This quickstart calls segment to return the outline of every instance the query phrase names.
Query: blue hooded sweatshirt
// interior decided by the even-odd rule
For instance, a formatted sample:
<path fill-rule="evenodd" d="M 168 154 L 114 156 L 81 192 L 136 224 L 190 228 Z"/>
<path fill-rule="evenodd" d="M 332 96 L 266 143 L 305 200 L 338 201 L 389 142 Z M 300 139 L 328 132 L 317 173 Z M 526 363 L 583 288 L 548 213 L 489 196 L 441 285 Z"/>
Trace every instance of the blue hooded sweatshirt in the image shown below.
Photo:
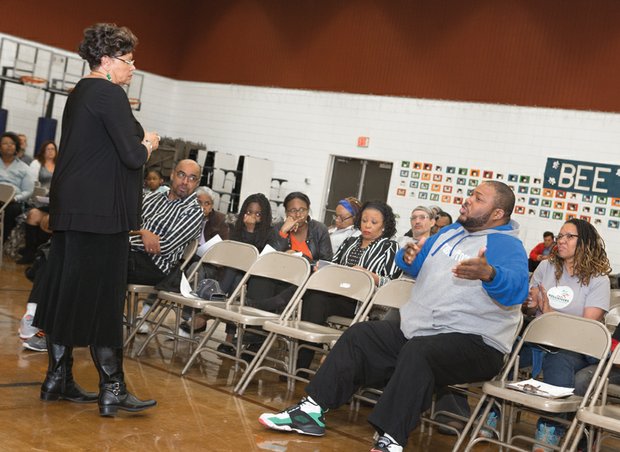
<path fill-rule="evenodd" d="M 518 236 L 518 224 L 512 220 L 507 225 L 469 233 L 459 222 L 443 228 L 438 233 L 427 240 L 411 265 L 407 265 L 403 259 L 404 250 L 400 250 L 396 257 L 397 265 L 416 279 L 409 301 L 401 309 L 401 329 L 406 338 L 453 332 L 480 335 L 485 343 L 506 354 L 511 350 L 520 315 L 520 306 L 528 294 L 528 275 L 527 254 Z M 486 248 L 485 256 L 489 264 L 494 267 L 496 274 L 491 282 L 458 278 L 451 271 L 462 260 L 477 257 L 482 248 Z"/>

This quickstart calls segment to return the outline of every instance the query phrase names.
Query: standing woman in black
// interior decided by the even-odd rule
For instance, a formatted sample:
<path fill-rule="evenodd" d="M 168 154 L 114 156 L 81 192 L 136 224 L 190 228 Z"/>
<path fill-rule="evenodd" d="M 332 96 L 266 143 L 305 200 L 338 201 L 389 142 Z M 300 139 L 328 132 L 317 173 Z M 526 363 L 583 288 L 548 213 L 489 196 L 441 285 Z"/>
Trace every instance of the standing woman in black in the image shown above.
<path fill-rule="evenodd" d="M 129 84 L 135 67 L 133 52 L 138 40 L 129 29 L 111 24 L 97 24 L 84 30 L 84 38 L 79 47 L 79 55 L 88 62 L 91 72 L 78 82 L 68 98 L 63 114 L 62 133 L 57 162 L 50 189 L 50 226 L 54 233 L 47 266 L 38 291 L 41 295 L 33 323 L 47 334 L 49 362 L 46 378 L 41 388 L 41 400 L 63 399 L 78 402 L 98 402 L 101 416 L 114 416 L 118 410 L 140 411 L 156 404 L 155 400 L 141 401 L 126 391 L 122 363 L 122 316 L 127 274 L 128 231 L 139 229 L 143 172 L 142 167 L 159 144 L 159 136 L 154 132 L 145 132 L 133 116 L 127 96 L 121 85 Z M 85 392 L 74 382 L 72 375 L 72 350 L 74 346 L 88 346 L 100 376 L 99 395 Z"/>

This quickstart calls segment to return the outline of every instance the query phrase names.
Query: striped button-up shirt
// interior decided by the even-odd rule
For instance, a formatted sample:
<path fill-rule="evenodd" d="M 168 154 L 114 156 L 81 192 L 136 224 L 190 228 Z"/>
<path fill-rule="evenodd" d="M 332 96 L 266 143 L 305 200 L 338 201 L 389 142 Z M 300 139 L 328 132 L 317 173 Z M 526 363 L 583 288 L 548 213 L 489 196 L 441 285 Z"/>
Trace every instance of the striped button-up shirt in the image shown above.
<path fill-rule="evenodd" d="M 170 270 L 182 257 L 185 248 L 188 243 L 199 235 L 203 216 L 202 210 L 198 204 L 194 193 L 184 199 L 170 200 L 167 194 L 155 192 L 144 198 L 142 208 L 142 228 L 159 236 L 161 253 L 154 255 L 150 255 L 157 267 L 167 274 Z M 146 252 L 141 237 L 137 235 L 130 237 L 130 250 L 135 251 Z"/>

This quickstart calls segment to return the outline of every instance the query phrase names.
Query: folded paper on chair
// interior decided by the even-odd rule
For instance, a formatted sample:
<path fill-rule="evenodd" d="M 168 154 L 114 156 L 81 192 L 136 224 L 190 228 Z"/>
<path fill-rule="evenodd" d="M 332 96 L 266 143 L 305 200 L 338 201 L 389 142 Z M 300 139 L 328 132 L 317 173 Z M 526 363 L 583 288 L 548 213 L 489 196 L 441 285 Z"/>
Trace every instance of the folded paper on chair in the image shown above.
<path fill-rule="evenodd" d="M 508 383 L 506 387 L 530 394 L 548 398 L 561 398 L 573 395 L 574 388 L 561 387 L 549 384 L 533 379 L 529 379 L 523 381 Z"/>

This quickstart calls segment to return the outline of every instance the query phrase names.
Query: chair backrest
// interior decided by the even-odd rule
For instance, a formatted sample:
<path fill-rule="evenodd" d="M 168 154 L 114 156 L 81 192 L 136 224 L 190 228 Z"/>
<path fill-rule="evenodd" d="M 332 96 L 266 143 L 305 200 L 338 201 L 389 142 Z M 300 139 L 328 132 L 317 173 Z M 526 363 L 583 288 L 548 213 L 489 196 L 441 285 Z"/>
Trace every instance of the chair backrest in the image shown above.
<path fill-rule="evenodd" d="M 281 318 L 286 319 L 294 315 L 298 305 L 303 299 L 303 294 L 308 290 L 315 290 L 343 296 L 362 303 L 351 323 L 357 322 L 366 310 L 367 305 L 374 291 L 375 286 L 373 278 L 365 271 L 335 264 L 332 264 L 321 268 L 312 274 L 299 294 L 299 300 L 291 300 L 282 314 Z"/>
<path fill-rule="evenodd" d="M 402 306 L 409 300 L 412 288 L 415 282 L 413 279 L 404 278 L 392 280 L 377 289 L 365 311 L 361 318 L 366 318 L 374 306 L 379 306 L 398 309 Z"/>
<path fill-rule="evenodd" d="M 0 206 L 0 211 L 4 210 L 6 206 L 13 198 L 15 194 L 15 187 L 11 185 L 7 184 L 0 184 L 0 203 L 2 203 Z"/>
<path fill-rule="evenodd" d="M 280 252 L 271 252 L 258 258 L 247 272 L 249 276 L 257 276 L 274 279 L 292 284 L 299 287 L 303 285 L 309 277 L 311 268 L 308 260 L 302 257 Z"/>
<path fill-rule="evenodd" d="M 611 337 L 609 331 L 602 322 L 556 312 L 552 312 L 541 316 L 532 321 L 525 330 L 523 337 L 523 341 L 572 351 L 594 357 L 600 360 L 606 357 L 611 345 Z"/>
<path fill-rule="evenodd" d="M 220 266 L 228 267 L 247 272 L 257 259 L 259 255 L 258 250 L 252 245 L 241 242 L 225 240 L 217 243 L 206 251 L 199 262 Z"/>

